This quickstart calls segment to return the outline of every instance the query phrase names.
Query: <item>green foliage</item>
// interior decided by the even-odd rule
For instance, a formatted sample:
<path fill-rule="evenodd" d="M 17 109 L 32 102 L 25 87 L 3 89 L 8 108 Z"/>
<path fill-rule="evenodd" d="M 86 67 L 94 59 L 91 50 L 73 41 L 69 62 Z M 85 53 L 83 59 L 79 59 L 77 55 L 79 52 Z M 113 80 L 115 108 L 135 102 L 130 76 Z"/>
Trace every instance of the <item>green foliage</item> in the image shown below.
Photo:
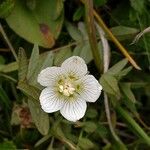
<path fill-rule="evenodd" d="M 81 6 L 79 7 L 78 7 L 73 16 L 73 20 L 75 21 L 79 21 L 84 14 L 84 8 L 85 7 Z"/>
<path fill-rule="evenodd" d="M 16 150 L 16 147 L 12 141 L 6 141 L 8 140 L 5 141 L 1 143 L 0 144 L 0 149 L 3 150 Z"/>
<path fill-rule="evenodd" d="M 131 84 L 127 83 L 121 83 L 120 86 L 124 94 L 128 99 L 134 103 L 136 102 L 136 101 L 135 97 L 131 90 Z"/>
<path fill-rule="evenodd" d="M 86 138 L 80 138 L 79 141 L 78 146 L 79 144 L 79 148 L 80 147 L 83 149 L 90 149 L 94 148 L 94 143 L 91 143 L 93 142 Z"/>
<path fill-rule="evenodd" d="M 149 33 L 144 34 L 136 43 L 132 44 L 134 38 L 138 32 L 142 31 L 150 25 L 150 5 L 148 0 L 129 0 L 125 1 L 113 0 L 94 0 L 93 3 L 94 8 L 102 18 L 109 28 L 112 33 L 127 50 L 131 57 L 133 57 L 143 70 L 139 72 L 131 66 L 128 60 L 119 52 L 119 48 L 114 45 L 112 38 L 106 32 L 103 37 L 108 42 L 110 49 L 110 58 L 106 52 L 102 40 L 96 28 L 96 38 L 98 50 L 97 55 L 101 54 L 101 59 L 106 61 L 100 63 L 102 66 L 109 65 L 109 68 L 103 72 L 98 71 L 95 64 L 95 58 L 91 50 L 91 40 L 93 40 L 87 30 L 93 24 L 88 24 L 85 20 L 85 15 L 87 18 L 87 10 L 85 13 L 85 5 L 79 1 L 49 0 L 2 0 L 0 3 L 0 12 L 1 24 L 6 33 L 6 37 L 2 35 L 0 41 L 0 136 L 0 150 L 27 149 L 44 150 L 42 149 L 53 150 L 62 149 L 85 150 L 89 149 L 100 150 L 121 150 L 126 149 L 147 150 L 150 146 L 149 114 L 150 108 L 150 78 L 149 74 L 150 58 L 150 38 Z M 40 71 L 48 67 L 55 66 L 60 66 L 63 61 L 72 56 L 79 56 L 83 58 L 88 66 L 89 74 L 94 75 L 99 81 L 103 88 L 102 93 L 98 100 L 94 103 L 88 103 L 86 114 L 82 119 L 74 123 L 68 121 L 61 116 L 59 112 L 49 114 L 44 112 L 41 107 L 39 101 L 40 94 L 43 87 L 37 83 L 37 78 Z M 14 61 L 11 51 L 18 53 L 18 62 Z M 107 96 L 109 105 L 107 108 L 105 95 Z M 94 28 L 97 21 L 95 18 L 94 23 Z M 104 59 L 106 53 L 108 58 Z M 9 41 L 5 40 L 7 36 Z"/>
<path fill-rule="evenodd" d="M 39 98 L 39 94 L 40 92 L 37 88 L 33 86 L 28 84 L 29 83 L 23 82 L 20 81 L 18 85 L 18 88 L 23 91 L 21 92 L 24 92 L 24 94 L 33 99 L 37 100 Z"/>
<path fill-rule="evenodd" d="M 139 30 L 135 28 L 128 27 L 124 26 L 115 26 L 117 27 L 112 27 L 111 30 L 113 34 L 117 37 L 117 39 L 121 40 L 120 41 L 133 38 L 138 32 Z"/>
<path fill-rule="evenodd" d="M 27 2 L 23 1 L 16 0 L 16 2 L 13 10 L 6 18 L 6 20 L 9 25 L 15 32 L 28 41 L 32 43 L 36 43 L 41 46 L 46 47 L 48 48 L 53 46 L 55 41 L 55 38 L 57 38 L 60 32 L 63 21 L 63 1 L 61 0 L 55 0 L 57 1 L 49 0 L 48 1 L 44 0 L 45 1 L 36 0 L 35 4 L 35 8 L 30 10 L 31 6 L 32 5 Z"/>
<path fill-rule="evenodd" d="M 136 11 L 141 14 L 142 14 L 145 8 L 145 4 L 144 6 L 145 2 L 145 0 L 140 1 L 142 0 L 130 0 L 131 4 L 131 5 L 134 9 Z"/>
<path fill-rule="evenodd" d="M 98 7 L 105 5 L 107 2 L 107 0 L 94 0 L 94 4 Z"/>
<path fill-rule="evenodd" d="M 105 75 L 104 73 L 100 80 L 100 82 L 104 90 L 104 91 L 117 97 L 117 99 L 120 99 L 120 92 L 117 80 L 116 79 L 116 78 L 106 73 Z"/>
<path fill-rule="evenodd" d="M 11 71 L 16 71 L 18 68 L 18 64 L 15 62 L 10 63 L 5 65 L 0 65 L 0 71 L 6 73 L 13 72 Z"/>
<path fill-rule="evenodd" d="M 83 130 L 88 133 L 92 133 L 93 132 L 97 129 L 97 125 L 95 123 L 88 121 L 83 123 L 85 124 L 84 125 Z"/>
<path fill-rule="evenodd" d="M 26 79 L 28 68 L 28 62 L 26 54 L 24 49 L 20 48 L 19 50 L 18 59 L 19 57 L 19 62 L 18 75 L 19 81 L 24 81 Z"/>
<path fill-rule="evenodd" d="M 50 127 L 48 114 L 47 114 L 44 112 L 43 111 L 39 105 L 40 104 L 36 101 L 31 99 L 28 99 L 28 103 L 32 117 L 35 124 L 37 128 L 42 135 L 47 135 L 49 131 L 49 127 Z"/>
<path fill-rule="evenodd" d="M 11 12 L 14 7 L 15 3 L 15 0 L 5 0 L 1 2 L 0 3 L 0 18 L 4 18 L 8 16 Z"/>
<path fill-rule="evenodd" d="M 27 78 L 29 81 L 32 75 L 33 76 L 34 73 L 36 69 L 38 62 L 39 56 L 39 52 L 38 45 L 34 45 L 34 46 L 31 57 L 30 58 L 28 69 Z"/>
<path fill-rule="evenodd" d="M 60 51 L 56 52 L 54 60 L 54 65 L 60 66 L 63 61 L 73 55 L 72 54 L 72 53 L 70 48 L 62 48 Z"/>
<path fill-rule="evenodd" d="M 71 37 L 76 41 L 81 41 L 83 38 L 81 33 L 80 30 L 79 30 L 68 22 L 66 22 L 66 27 Z"/>
<path fill-rule="evenodd" d="M 88 109 L 86 115 L 87 117 L 93 119 L 91 118 L 96 118 L 98 114 L 96 110 L 91 108 L 92 109 Z"/>

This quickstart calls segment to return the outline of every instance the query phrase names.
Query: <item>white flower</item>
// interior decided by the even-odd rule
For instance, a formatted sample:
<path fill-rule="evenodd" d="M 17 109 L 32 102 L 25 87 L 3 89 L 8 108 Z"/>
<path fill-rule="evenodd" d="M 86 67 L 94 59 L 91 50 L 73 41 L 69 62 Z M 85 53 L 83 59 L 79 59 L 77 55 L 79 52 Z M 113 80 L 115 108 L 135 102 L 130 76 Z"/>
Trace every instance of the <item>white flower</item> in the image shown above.
<path fill-rule="evenodd" d="M 41 85 L 46 87 L 47 88 L 43 89 L 40 95 L 40 103 L 42 108 L 45 112 L 50 113 L 60 110 L 60 112 L 64 118 L 68 119 L 67 120 L 75 122 L 83 117 L 86 111 L 87 106 L 86 102 L 95 102 L 99 97 L 101 93 L 102 87 L 93 75 L 88 75 L 87 72 L 88 72 L 87 67 L 84 60 L 81 58 L 77 56 L 72 56 L 64 61 L 61 66 L 62 67 L 49 67 L 41 71 L 39 75 L 38 76 L 38 81 Z"/>

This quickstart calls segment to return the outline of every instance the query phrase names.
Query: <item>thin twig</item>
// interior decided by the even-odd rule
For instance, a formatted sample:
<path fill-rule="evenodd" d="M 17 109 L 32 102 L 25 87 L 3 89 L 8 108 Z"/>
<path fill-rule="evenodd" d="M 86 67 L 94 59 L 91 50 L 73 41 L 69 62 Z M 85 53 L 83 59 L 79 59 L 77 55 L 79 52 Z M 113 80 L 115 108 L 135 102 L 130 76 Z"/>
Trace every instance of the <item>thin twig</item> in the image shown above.
<path fill-rule="evenodd" d="M 10 49 L 16 61 L 18 62 L 18 58 L 16 53 L 12 45 L 5 32 L 0 22 L 0 31 L 3 36 L 3 37 L 5 40 L 5 41 Z"/>
<path fill-rule="evenodd" d="M 3 52 L 10 52 L 10 50 L 6 48 L 0 48 L 0 51 Z"/>

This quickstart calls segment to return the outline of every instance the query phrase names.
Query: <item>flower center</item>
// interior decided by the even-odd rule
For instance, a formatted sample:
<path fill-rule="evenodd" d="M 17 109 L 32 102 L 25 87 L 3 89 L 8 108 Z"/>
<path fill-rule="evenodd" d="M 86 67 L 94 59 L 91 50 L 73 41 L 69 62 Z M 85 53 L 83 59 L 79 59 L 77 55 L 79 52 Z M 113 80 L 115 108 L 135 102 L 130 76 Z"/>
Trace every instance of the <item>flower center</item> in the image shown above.
<path fill-rule="evenodd" d="M 63 95 L 68 96 L 69 98 L 69 96 L 74 94 L 75 90 L 74 86 L 73 85 L 70 81 L 65 81 L 64 83 L 59 85 L 59 92 L 63 93 Z"/>

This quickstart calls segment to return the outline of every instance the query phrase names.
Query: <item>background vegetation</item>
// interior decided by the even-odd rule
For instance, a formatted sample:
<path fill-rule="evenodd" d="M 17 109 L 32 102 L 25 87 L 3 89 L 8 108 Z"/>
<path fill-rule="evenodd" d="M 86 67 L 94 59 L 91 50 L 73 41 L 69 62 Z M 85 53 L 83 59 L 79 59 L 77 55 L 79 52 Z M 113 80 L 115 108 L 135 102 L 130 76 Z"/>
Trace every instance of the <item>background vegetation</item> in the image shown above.
<path fill-rule="evenodd" d="M 0 30 L 1 34 L 0 39 L 0 150 L 29 149 L 41 150 L 45 149 L 49 150 L 56 149 L 67 149 L 122 150 L 130 149 L 139 150 L 146 150 L 150 149 L 150 89 L 150 36 L 148 28 L 142 37 L 133 42 L 136 35 L 145 29 L 150 26 L 150 0 L 144 0 L 75 0 L 0 0 Z M 55 65 L 59 66 L 64 60 L 73 55 L 77 55 L 83 58 L 87 63 L 90 73 L 94 75 L 103 86 L 103 92 L 99 99 L 96 103 L 88 105 L 88 109 L 84 118 L 74 124 L 62 118 L 59 112 L 51 114 L 44 113 L 41 109 L 39 103 L 39 96 L 41 88 L 37 83 L 37 76 L 40 71 L 46 67 Z"/>

